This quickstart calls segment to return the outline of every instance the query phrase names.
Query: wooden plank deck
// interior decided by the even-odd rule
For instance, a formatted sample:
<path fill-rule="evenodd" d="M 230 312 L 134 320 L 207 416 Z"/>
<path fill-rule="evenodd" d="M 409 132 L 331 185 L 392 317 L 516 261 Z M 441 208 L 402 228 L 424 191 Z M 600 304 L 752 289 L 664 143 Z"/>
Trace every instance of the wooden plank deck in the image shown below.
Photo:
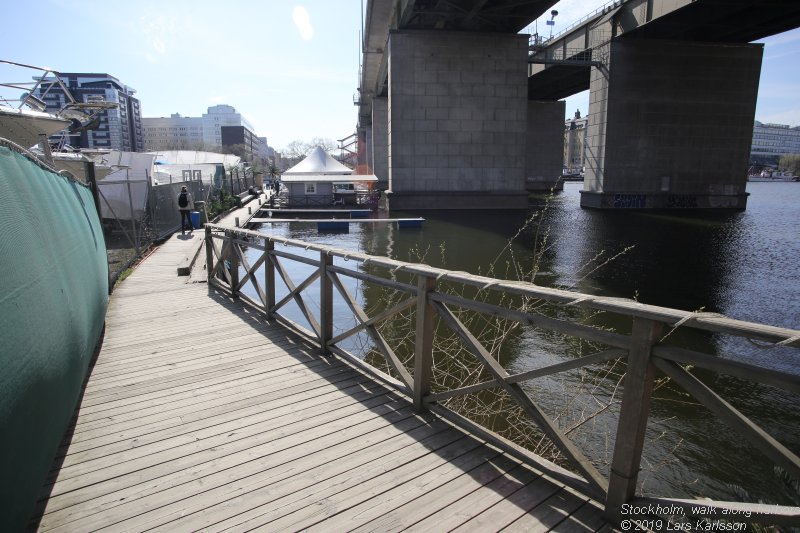
<path fill-rule="evenodd" d="M 30 528 L 44 531 L 143 530 L 184 531 L 260 530 L 363 531 L 498 531 L 595 531 L 606 527 L 594 502 L 510 458 L 493 447 L 430 414 L 416 415 L 406 399 L 335 358 L 322 358 L 312 346 L 193 277 L 177 277 L 176 267 L 203 235 L 199 231 L 188 237 L 175 236 L 149 257 L 113 292 L 102 346 L 87 383 L 73 426 L 58 454 Z"/>

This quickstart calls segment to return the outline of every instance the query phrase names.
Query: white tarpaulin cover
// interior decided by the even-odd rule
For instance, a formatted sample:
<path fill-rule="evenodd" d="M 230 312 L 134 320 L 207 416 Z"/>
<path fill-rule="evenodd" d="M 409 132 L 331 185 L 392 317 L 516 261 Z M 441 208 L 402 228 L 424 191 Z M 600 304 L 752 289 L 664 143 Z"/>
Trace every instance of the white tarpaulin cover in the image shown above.
<path fill-rule="evenodd" d="M 154 151 L 149 153 L 155 155 L 157 163 L 173 165 L 223 164 L 226 169 L 238 166 L 241 161 L 240 157 L 230 154 L 223 154 L 212 152 L 185 150 L 171 150 L 169 151 Z"/>
<path fill-rule="evenodd" d="M 103 218 L 116 218 L 122 220 L 141 219 L 143 213 L 146 208 L 149 188 L 154 172 L 154 165 L 155 156 L 151 154 L 111 150 L 103 154 L 99 154 L 100 160 L 106 165 L 111 166 L 114 170 L 102 179 L 98 179 L 98 186 L 101 198 L 100 204 Z"/>

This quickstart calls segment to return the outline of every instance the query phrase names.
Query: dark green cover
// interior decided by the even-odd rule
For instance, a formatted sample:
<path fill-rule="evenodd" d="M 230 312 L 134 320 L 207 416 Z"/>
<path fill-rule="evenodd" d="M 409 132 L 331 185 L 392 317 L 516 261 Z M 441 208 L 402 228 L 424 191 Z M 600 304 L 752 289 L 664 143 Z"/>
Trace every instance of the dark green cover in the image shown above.
<path fill-rule="evenodd" d="M 91 359 L 101 335 L 108 301 L 108 269 L 104 236 L 90 190 L 84 185 L 45 169 L 27 157 L 0 145 L 0 531 L 18 531 L 24 529 L 31 515 L 58 448 L 73 415 Z"/>

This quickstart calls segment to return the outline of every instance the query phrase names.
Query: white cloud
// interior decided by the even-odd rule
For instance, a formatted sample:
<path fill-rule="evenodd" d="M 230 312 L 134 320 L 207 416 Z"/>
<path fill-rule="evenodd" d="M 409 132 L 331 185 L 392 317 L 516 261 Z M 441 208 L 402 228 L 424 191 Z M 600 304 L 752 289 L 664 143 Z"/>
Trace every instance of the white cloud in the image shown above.
<path fill-rule="evenodd" d="M 293 11 L 292 17 L 301 37 L 305 40 L 311 40 L 313 36 L 313 27 L 312 27 L 309 14 L 305 7 L 301 6 L 296 6 Z"/>
<path fill-rule="evenodd" d="M 145 56 L 147 60 L 154 63 L 158 61 L 159 57 L 165 56 L 167 52 L 167 39 L 173 32 L 174 22 L 166 19 L 162 15 L 152 16 L 146 15 L 141 17 L 139 21 L 141 34 L 144 36 L 149 45 L 145 52 Z"/>

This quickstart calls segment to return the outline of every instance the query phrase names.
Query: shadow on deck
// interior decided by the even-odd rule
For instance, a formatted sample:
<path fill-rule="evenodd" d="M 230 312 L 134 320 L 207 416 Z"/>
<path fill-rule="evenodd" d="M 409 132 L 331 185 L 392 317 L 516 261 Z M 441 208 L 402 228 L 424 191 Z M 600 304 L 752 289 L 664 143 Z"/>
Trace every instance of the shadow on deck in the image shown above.
<path fill-rule="evenodd" d="M 106 332 L 73 422 L 48 479 L 31 527 L 39 530 L 148 529 L 209 530 L 265 528 L 271 530 L 471 530 L 559 530 L 594 531 L 604 527 L 600 506 L 432 414 L 416 414 L 405 398 L 339 360 L 318 355 L 318 349 L 216 289 L 174 278 L 174 264 L 169 285 L 149 283 L 170 261 L 155 260 L 142 266 L 114 293 L 107 318 Z"/>

